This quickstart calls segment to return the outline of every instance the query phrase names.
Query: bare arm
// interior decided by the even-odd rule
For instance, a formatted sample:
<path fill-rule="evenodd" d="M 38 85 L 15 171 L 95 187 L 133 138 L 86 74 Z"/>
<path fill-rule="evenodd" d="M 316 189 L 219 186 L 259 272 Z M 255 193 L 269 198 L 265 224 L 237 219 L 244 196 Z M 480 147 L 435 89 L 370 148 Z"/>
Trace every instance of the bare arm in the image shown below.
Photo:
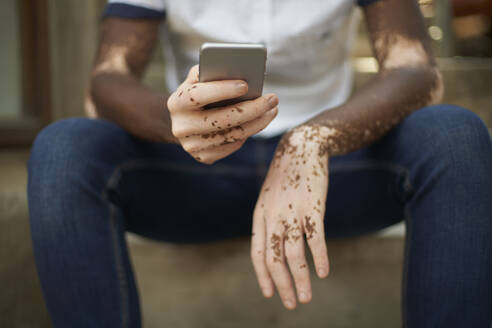
<path fill-rule="evenodd" d="M 338 155 L 357 150 L 374 142 L 414 111 L 429 104 L 437 103 L 442 99 L 443 87 L 441 76 L 436 66 L 431 50 L 425 27 L 416 1 L 382 0 L 364 8 L 365 15 L 374 52 L 380 67 L 379 72 L 376 77 L 355 94 L 348 102 L 336 108 L 324 112 L 307 122 L 308 126 L 319 126 L 315 129 L 314 134 L 320 133 L 328 139 L 326 151 L 331 155 Z M 285 137 L 284 142 L 289 140 Z"/>
<path fill-rule="evenodd" d="M 95 61 L 91 73 L 89 99 L 85 108 L 89 115 L 104 118 L 115 122 L 135 136 L 152 141 L 167 142 L 177 142 L 171 131 L 171 124 L 166 104 L 169 95 L 162 91 L 158 92 L 143 85 L 141 79 L 156 43 L 159 21 L 149 20 L 132 20 L 116 18 L 105 18 L 102 25 L 100 41 Z"/>
<path fill-rule="evenodd" d="M 140 80 L 155 45 L 159 22 L 148 20 L 131 20 L 115 18 L 106 18 L 103 23 L 99 48 L 91 76 L 90 97 L 87 102 L 87 110 L 90 115 L 97 116 L 113 121 L 137 137 L 158 142 L 177 143 L 199 162 L 210 164 L 227 156 L 240 148 L 248 137 L 263 129 L 277 114 L 278 99 L 274 94 L 265 95 L 254 100 L 241 102 L 232 106 L 219 107 L 205 111 L 202 106 L 218 101 L 239 97 L 247 92 L 248 86 L 244 81 L 229 80 L 200 83 L 198 79 L 198 65 L 191 68 L 187 78 L 171 95 L 155 91 L 143 85 Z"/>
<path fill-rule="evenodd" d="M 265 297 L 272 297 L 276 288 L 286 308 L 293 309 L 296 305 L 296 291 L 299 302 L 306 303 L 312 299 L 312 290 L 308 265 L 305 255 L 304 236 L 312 253 L 315 267 L 320 278 L 326 277 L 330 269 L 324 231 L 325 206 L 329 182 L 329 156 L 345 154 L 373 143 L 414 111 L 426 105 L 440 101 L 443 89 L 440 76 L 431 53 L 425 30 L 416 1 L 411 0 L 382 0 L 364 8 L 375 54 L 380 66 L 379 74 L 344 105 L 324 112 L 305 123 L 291 130 L 283 136 L 279 144 L 260 193 L 254 212 L 251 254 L 259 284 Z"/>

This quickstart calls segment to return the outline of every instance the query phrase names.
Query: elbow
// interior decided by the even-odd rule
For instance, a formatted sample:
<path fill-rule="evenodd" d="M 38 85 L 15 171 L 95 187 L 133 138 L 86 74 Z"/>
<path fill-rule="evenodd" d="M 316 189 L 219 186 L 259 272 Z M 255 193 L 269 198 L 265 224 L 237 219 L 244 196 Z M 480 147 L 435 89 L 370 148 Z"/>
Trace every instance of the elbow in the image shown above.
<path fill-rule="evenodd" d="M 97 87 L 97 86 L 94 82 L 95 79 L 97 75 L 91 74 L 85 93 L 84 104 L 84 110 L 86 115 L 91 118 L 95 118 L 99 117 L 96 104 L 95 104 L 93 95 L 94 91 Z"/>
<path fill-rule="evenodd" d="M 408 94 L 418 95 L 418 106 L 426 106 L 438 104 L 442 102 L 444 94 L 444 84 L 442 75 L 436 65 L 424 64 L 411 66 L 409 65 L 405 65 L 381 72 L 382 76 L 390 74 L 397 76 L 401 83 L 397 84 Z"/>
<path fill-rule="evenodd" d="M 419 90 L 418 93 L 422 95 L 421 97 L 422 101 L 421 105 L 425 106 L 434 105 L 441 103 L 443 99 L 444 93 L 444 85 L 443 78 L 441 73 L 436 65 L 426 64 L 411 68 L 407 68 L 410 70 L 413 70 L 417 89 Z"/>
<path fill-rule="evenodd" d="M 86 91 L 84 102 L 84 111 L 86 115 L 90 118 L 95 118 L 99 117 L 98 112 L 97 114 L 97 109 L 90 95 L 90 91 L 88 90 Z"/>
<path fill-rule="evenodd" d="M 101 110 L 104 106 L 105 100 L 106 102 L 105 96 L 109 91 L 106 84 L 108 83 L 107 78 L 102 74 L 95 72 L 93 72 L 90 77 L 87 88 L 85 96 L 84 106 L 85 114 L 92 118 L 104 117 L 104 113 L 101 112 Z"/>

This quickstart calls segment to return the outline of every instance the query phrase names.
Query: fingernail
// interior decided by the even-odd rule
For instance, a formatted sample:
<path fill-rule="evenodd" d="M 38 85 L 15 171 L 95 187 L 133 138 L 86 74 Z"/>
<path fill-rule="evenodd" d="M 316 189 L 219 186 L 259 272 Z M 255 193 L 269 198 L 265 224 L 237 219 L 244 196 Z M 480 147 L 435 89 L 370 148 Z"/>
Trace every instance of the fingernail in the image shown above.
<path fill-rule="evenodd" d="M 247 86 L 246 82 L 242 81 L 240 81 L 236 83 L 236 87 L 238 91 L 244 91 Z"/>
<path fill-rule="evenodd" d="M 270 289 L 268 288 L 262 288 L 262 291 L 265 298 L 269 298 L 272 297 L 272 293 Z"/>
<path fill-rule="evenodd" d="M 274 107 L 278 104 L 278 100 L 277 96 L 273 95 L 270 95 L 267 100 L 269 105 L 272 109 Z"/>
<path fill-rule="evenodd" d="M 289 309 L 293 309 L 294 307 L 294 302 L 293 302 L 290 300 L 286 300 L 284 303 L 287 308 Z"/>
<path fill-rule="evenodd" d="M 326 277 L 327 273 L 326 269 L 322 268 L 318 269 L 318 275 L 323 278 Z"/>
<path fill-rule="evenodd" d="M 299 298 L 301 302 L 306 302 L 308 301 L 308 297 L 307 293 L 303 292 L 302 291 L 299 295 Z"/>

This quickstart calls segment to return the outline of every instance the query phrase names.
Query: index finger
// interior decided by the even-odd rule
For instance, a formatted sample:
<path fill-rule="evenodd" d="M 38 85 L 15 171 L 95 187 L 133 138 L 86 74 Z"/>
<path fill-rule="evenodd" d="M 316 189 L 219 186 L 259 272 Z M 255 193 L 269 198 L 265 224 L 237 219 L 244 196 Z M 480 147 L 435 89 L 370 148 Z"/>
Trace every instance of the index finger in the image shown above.
<path fill-rule="evenodd" d="M 241 80 L 223 80 L 219 81 L 201 82 L 190 85 L 184 85 L 177 90 L 177 95 L 174 100 L 181 110 L 200 110 L 203 106 L 220 101 L 237 98 L 247 93 L 248 89 L 247 83 Z"/>

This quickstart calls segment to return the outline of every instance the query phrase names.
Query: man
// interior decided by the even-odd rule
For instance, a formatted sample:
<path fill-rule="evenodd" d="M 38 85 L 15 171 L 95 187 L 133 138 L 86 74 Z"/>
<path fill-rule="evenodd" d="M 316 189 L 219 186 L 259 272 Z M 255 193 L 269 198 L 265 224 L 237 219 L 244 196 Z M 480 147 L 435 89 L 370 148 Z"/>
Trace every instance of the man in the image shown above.
<path fill-rule="evenodd" d="M 329 268 L 325 237 L 348 236 L 375 231 L 405 219 L 407 226 L 403 305 L 405 327 L 490 327 L 492 284 L 492 217 L 492 145 L 486 128 L 478 117 L 459 106 L 435 105 L 442 99 L 443 83 L 433 57 L 416 0 L 361 0 L 356 4 L 362 5 L 379 70 L 377 76 L 349 99 L 351 85 L 349 55 L 355 31 L 351 15 L 356 2 L 349 0 L 317 1 L 279 1 L 122 0 L 109 2 L 102 25 L 100 44 L 91 77 L 89 111 L 100 119 L 75 118 L 55 123 L 40 133 L 33 147 L 29 168 L 29 200 L 34 249 L 45 298 L 55 327 L 140 327 L 140 318 L 137 293 L 124 238 L 125 230 L 167 242 L 202 242 L 252 234 L 251 256 L 262 293 L 270 298 L 276 289 L 286 309 L 296 308 L 296 302 L 310 303 L 312 293 L 304 247 L 304 237 L 312 253 L 317 276 L 326 278 Z M 269 52 L 264 97 L 204 112 L 203 105 L 245 94 L 248 85 L 241 81 L 198 82 L 198 48 L 205 41 L 265 43 Z M 140 80 L 160 32 L 167 61 L 167 91 L 148 89 Z"/>

